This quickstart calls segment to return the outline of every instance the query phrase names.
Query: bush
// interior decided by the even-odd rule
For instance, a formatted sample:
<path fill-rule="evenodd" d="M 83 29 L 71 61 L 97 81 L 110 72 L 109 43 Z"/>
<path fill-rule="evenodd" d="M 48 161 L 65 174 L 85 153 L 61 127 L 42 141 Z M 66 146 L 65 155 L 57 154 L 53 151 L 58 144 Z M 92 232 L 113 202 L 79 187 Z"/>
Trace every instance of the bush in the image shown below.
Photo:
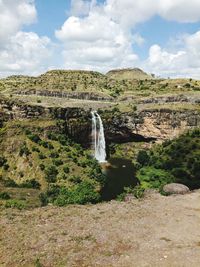
<path fill-rule="evenodd" d="M 160 188 L 164 185 L 168 183 L 174 182 L 175 178 L 168 172 L 164 170 L 160 169 L 157 169 L 153 167 L 147 166 L 149 167 L 144 167 L 139 170 L 136 175 L 137 179 L 139 180 L 143 189 L 150 188 Z"/>
<path fill-rule="evenodd" d="M 56 134 L 52 132 L 49 132 L 47 135 L 48 139 L 56 141 L 58 140 L 58 138 Z"/>
<path fill-rule="evenodd" d="M 28 134 L 28 137 L 32 142 L 39 143 L 39 141 L 41 141 L 40 137 L 36 134 Z"/>
<path fill-rule="evenodd" d="M 13 180 L 9 178 L 8 177 L 5 181 L 4 179 L 4 186 L 7 187 L 15 187 L 13 188 L 18 187 L 18 184 Z"/>
<path fill-rule="evenodd" d="M 45 169 L 45 165 L 43 164 L 39 164 L 40 169 L 43 171 Z"/>
<path fill-rule="evenodd" d="M 6 164 L 7 160 L 4 156 L 0 156 L 0 167 L 1 167 L 5 166 L 3 165 Z"/>
<path fill-rule="evenodd" d="M 46 206 L 48 203 L 48 199 L 47 194 L 42 192 L 42 193 L 39 194 L 39 198 L 41 203 L 41 206 Z"/>
<path fill-rule="evenodd" d="M 9 165 L 7 164 L 8 163 L 4 164 L 3 168 L 5 171 L 9 169 Z"/>
<path fill-rule="evenodd" d="M 44 148 L 48 148 L 48 142 L 47 142 L 43 140 L 41 140 L 40 142 L 39 140 L 39 145 L 43 146 Z"/>
<path fill-rule="evenodd" d="M 27 180 L 19 185 L 20 188 L 29 188 L 40 189 L 41 186 L 39 182 L 34 179 L 30 179 L 32 180 Z"/>
<path fill-rule="evenodd" d="M 40 160 L 45 159 L 46 159 L 46 157 L 41 151 L 38 155 L 39 159 L 42 159 Z"/>
<path fill-rule="evenodd" d="M 30 154 L 31 154 L 31 153 L 28 148 L 25 142 L 20 148 L 19 155 L 22 156 L 24 155 L 27 156 Z"/>
<path fill-rule="evenodd" d="M 7 200 L 5 204 L 5 207 L 8 208 L 16 208 L 20 210 L 26 208 L 26 204 L 25 201 L 20 200 L 16 200 L 15 199 L 11 200 Z"/>
<path fill-rule="evenodd" d="M 58 153 L 54 151 L 55 152 L 51 152 L 49 156 L 52 158 L 59 158 L 59 154 Z"/>
<path fill-rule="evenodd" d="M 124 188 L 124 192 L 121 194 L 117 196 L 117 200 L 122 201 L 124 201 L 126 196 L 129 194 L 130 194 L 137 198 L 138 199 L 143 197 L 144 195 L 144 191 L 146 190 L 139 185 L 138 185 L 134 187 L 126 187 Z"/>
<path fill-rule="evenodd" d="M 54 202 L 55 204 L 59 206 L 63 206 L 69 204 L 80 204 L 93 203 L 97 203 L 100 199 L 100 194 L 97 192 L 96 191 L 94 185 L 89 182 L 85 181 L 84 181 L 70 189 L 64 188 L 61 189 L 59 194 L 57 198 Z"/>
<path fill-rule="evenodd" d="M 52 165 L 48 166 L 45 170 L 45 179 L 46 179 L 48 183 L 55 183 L 56 181 L 57 176 L 58 172 L 58 171 L 54 165 Z"/>
<path fill-rule="evenodd" d="M 81 183 L 82 180 L 80 176 L 74 175 L 73 175 L 69 177 L 69 181 L 77 184 L 80 183 Z"/>
<path fill-rule="evenodd" d="M 53 159 L 53 164 L 57 166 L 63 165 L 63 161 L 60 159 Z"/>
<path fill-rule="evenodd" d="M 54 149 L 54 146 L 50 143 L 48 143 L 48 149 L 50 150 Z"/>
<path fill-rule="evenodd" d="M 68 172 L 70 171 L 68 166 L 66 164 L 63 168 L 64 173 L 66 174 L 70 173 Z"/>
<path fill-rule="evenodd" d="M 0 192 L 0 199 L 7 200 L 11 198 L 8 192 Z"/>
<path fill-rule="evenodd" d="M 138 163 L 139 163 L 143 166 L 148 164 L 149 162 L 149 157 L 148 153 L 144 150 L 140 150 L 138 153 L 137 158 Z"/>
<path fill-rule="evenodd" d="M 148 166 L 165 171 L 171 176 L 169 177 L 174 177 L 174 182 L 182 183 L 186 185 L 191 189 L 200 188 L 200 141 L 199 143 L 200 137 L 200 129 L 195 129 L 185 134 L 178 137 L 178 138 L 171 141 L 164 142 L 162 145 L 158 145 L 152 148 L 149 153 L 149 159 Z"/>
<path fill-rule="evenodd" d="M 32 152 L 36 152 L 40 153 L 40 152 L 39 148 L 38 148 L 34 146 L 32 148 Z"/>

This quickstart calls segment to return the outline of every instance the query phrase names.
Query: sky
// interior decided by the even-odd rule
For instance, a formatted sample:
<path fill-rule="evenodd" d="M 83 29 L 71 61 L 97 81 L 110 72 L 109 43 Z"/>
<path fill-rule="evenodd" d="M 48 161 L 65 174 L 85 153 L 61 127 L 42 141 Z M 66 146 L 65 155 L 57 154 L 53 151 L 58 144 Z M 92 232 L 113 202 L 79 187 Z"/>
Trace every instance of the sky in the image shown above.
<path fill-rule="evenodd" d="M 160 77 L 187 77 L 200 79 L 200 0 L 82 0 L 0 0 L 0 77 L 19 74 L 35 76 L 52 69 L 74 69 L 93 70 L 105 73 L 112 69 L 138 67 L 149 73 L 153 73 Z"/>

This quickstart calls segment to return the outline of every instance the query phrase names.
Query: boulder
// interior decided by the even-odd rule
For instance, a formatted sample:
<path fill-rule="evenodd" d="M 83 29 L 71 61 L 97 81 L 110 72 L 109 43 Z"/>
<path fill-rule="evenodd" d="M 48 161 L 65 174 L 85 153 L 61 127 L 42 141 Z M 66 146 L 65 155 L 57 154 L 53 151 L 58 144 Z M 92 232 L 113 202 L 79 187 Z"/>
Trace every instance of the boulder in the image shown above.
<path fill-rule="evenodd" d="M 172 183 L 165 185 L 163 188 L 163 192 L 167 194 L 185 194 L 189 192 L 190 191 L 188 187 L 182 184 L 176 183 Z"/>

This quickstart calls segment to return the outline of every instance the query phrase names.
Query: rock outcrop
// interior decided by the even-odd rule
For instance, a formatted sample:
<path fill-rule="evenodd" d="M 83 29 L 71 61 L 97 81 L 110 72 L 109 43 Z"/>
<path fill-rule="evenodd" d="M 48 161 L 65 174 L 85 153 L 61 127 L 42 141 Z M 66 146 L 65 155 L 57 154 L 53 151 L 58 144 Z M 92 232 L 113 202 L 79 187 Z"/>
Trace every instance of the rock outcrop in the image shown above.
<path fill-rule="evenodd" d="M 163 188 L 163 192 L 167 194 L 185 194 L 189 192 L 190 191 L 188 187 L 182 184 L 176 183 L 172 183 L 165 185 Z"/>
<path fill-rule="evenodd" d="M 105 110 L 99 110 L 104 123 L 105 133 L 106 139 L 108 143 L 113 142 L 120 143 L 134 141 L 141 141 L 162 140 L 171 139 L 190 129 L 193 129 L 200 126 L 200 112 L 197 110 L 176 110 L 161 108 L 163 109 L 149 109 L 136 112 L 124 112 L 124 113 Z M 0 101 L 0 105 L 1 123 L 10 119 L 25 119 L 46 117 L 51 118 L 65 120 L 65 131 L 78 141 L 89 144 L 91 141 L 91 110 L 86 110 L 82 108 L 75 107 L 71 108 L 69 107 L 65 108 L 57 107 L 48 107 L 37 105 L 29 105 L 19 101 L 10 101 L 5 99 Z"/>

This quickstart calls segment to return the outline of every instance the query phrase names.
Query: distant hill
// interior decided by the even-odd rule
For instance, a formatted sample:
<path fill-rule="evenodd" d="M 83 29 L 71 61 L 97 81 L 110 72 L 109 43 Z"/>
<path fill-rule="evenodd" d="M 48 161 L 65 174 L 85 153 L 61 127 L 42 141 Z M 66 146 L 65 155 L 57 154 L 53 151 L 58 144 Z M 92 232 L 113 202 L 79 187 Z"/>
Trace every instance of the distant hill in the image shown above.
<path fill-rule="evenodd" d="M 119 80 L 125 80 L 123 79 L 129 80 L 133 80 L 137 79 L 142 80 L 148 79 L 152 79 L 154 78 L 150 75 L 146 73 L 142 70 L 138 68 L 129 68 L 125 69 L 118 69 L 109 71 L 107 74 L 108 77 L 111 78 Z"/>

